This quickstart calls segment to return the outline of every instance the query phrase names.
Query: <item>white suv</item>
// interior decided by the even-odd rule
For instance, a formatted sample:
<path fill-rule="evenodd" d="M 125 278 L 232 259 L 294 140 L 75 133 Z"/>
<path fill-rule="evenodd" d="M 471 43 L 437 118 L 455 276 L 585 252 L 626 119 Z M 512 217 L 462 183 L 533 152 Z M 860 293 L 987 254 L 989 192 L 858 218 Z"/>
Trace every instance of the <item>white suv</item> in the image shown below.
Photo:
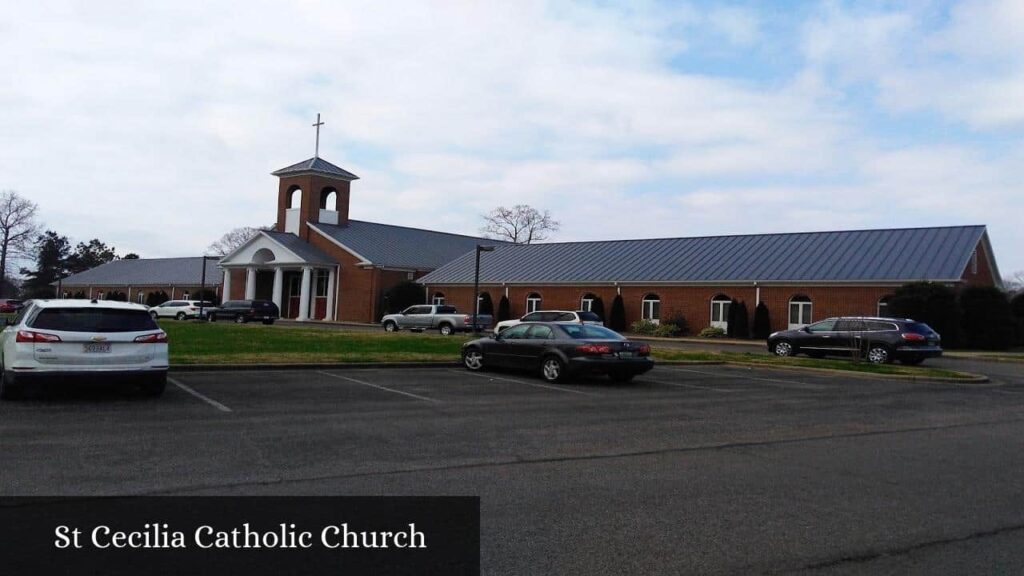
<path fill-rule="evenodd" d="M 63 380 L 81 376 L 99 376 L 106 380 L 130 378 L 140 384 L 144 393 L 153 396 L 159 396 L 165 390 L 168 365 L 168 347 L 166 333 L 159 328 L 144 306 L 125 302 L 86 300 L 35 300 L 21 310 L 15 318 L 9 320 L 0 337 L 0 398 L 11 399 L 18 397 L 28 382 L 50 378 Z"/>
<path fill-rule="evenodd" d="M 598 325 L 604 325 L 600 318 L 597 314 L 587 311 L 568 311 L 550 310 L 548 311 L 536 311 L 525 315 L 519 319 L 515 319 L 507 320 L 497 323 L 494 328 L 494 333 L 497 334 L 508 328 L 524 322 L 567 322 Z"/>
<path fill-rule="evenodd" d="M 154 319 L 164 317 L 171 317 L 181 320 L 198 317 L 200 312 L 200 301 L 192 300 L 171 300 L 150 308 L 150 313 Z M 207 300 L 202 302 L 203 314 L 204 318 L 210 310 L 214 308 L 213 304 Z"/>

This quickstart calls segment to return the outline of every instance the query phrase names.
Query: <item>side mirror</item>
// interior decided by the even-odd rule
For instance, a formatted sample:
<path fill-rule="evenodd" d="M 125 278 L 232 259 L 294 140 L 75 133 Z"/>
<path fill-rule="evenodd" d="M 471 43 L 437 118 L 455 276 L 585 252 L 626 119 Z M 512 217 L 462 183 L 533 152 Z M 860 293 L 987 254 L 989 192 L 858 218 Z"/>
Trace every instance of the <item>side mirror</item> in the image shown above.
<path fill-rule="evenodd" d="M 806 333 L 810 333 L 809 327 L 807 326 L 805 326 L 800 330 Z"/>
<path fill-rule="evenodd" d="M 498 340 L 500 336 L 497 334 L 492 332 L 489 334 L 489 338 L 493 340 Z"/>

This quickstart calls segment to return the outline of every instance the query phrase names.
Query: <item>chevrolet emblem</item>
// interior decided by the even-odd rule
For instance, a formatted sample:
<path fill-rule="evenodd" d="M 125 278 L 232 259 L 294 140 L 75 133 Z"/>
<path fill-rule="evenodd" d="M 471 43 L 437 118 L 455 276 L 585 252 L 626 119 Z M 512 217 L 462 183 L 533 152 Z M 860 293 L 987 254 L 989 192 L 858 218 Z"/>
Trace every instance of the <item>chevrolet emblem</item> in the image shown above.
<path fill-rule="evenodd" d="M 102 336 L 95 336 L 90 339 L 94 342 L 103 342 L 107 340 L 107 338 Z"/>

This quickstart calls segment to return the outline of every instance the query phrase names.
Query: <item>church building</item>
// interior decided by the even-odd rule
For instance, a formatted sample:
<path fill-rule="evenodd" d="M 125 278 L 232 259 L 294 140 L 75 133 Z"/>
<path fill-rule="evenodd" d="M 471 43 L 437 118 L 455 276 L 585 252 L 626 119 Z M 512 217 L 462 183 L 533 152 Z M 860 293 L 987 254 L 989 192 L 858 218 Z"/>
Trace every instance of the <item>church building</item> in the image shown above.
<path fill-rule="evenodd" d="M 476 245 L 493 245 L 497 249 L 481 254 L 481 292 L 496 307 L 506 297 L 512 318 L 537 309 L 610 309 L 613 299 L 622 297 L 627 323 L 642 319 L 657 323 L 675 314 L 683 314 L 694 332 L 708 326 L 726 327 L 730 302 L 744 300 L 751 312 L 758 301 L 767 304 L 774 330 L 800 326 L 826 317 L 841 315 L 886 315 L 888 296 L 903 283 L 926 280 L 952 285 L 1000 286 L 999 272 L 985 226 L 967 226 L 578 242 L 563 242 L 517 245 L 471 236 L 349 219 L 354 174 L 317 156 L 273 172 L 278 179 L 276 228 L 262 231 L 219 261 L 203 257 L 114 261 L 62 280 L 61 297 L 122 298 L 143 303 L 157 290 L 172 299 L 197 298 L 202 287 L 212 291 L 218 300 L 263 299 L 277 303 L 284 319 L 375 323 L 385 311 L 384 292 L 402 281 L 415 280 L 423 286 L 425 302 L 453 304 L 465 312 L 472 311 Z"/>

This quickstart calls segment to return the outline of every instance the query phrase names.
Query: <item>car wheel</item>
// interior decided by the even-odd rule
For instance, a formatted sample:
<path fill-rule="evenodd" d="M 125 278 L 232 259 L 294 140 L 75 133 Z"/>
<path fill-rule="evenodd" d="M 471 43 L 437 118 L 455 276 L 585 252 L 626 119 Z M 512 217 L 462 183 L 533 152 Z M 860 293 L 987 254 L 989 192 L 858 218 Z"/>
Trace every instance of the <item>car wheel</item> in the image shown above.
<path fill-rule="evenodd" d="M 558 382 L 564 379 L 565 375 L 565 366 L 561 359 L 556 356 L 546 356 L 542 362 L 542 377 L 549 382 Z"/>
<path fill-rule="evenodd" d="M 397 326 L 395 322 L 391 321 L 386 321 L 388 322 L 385 322 L 383 327 L 386 332 L 393 332 L 397 331 Z"/>
<path fill-rule="evenodd" d="M 245 316 L 240 314 L 235 316 L 235 322 L 239 324 L 243 324 L 247 321 Z"/>
<path fill-rule="evenodd" d="M 439 327 L 439 333 L 444 336 L 450 336 L 453 332 L 453 327 L 449 324 L 441 324 Z"/>
<path fill-rule="evenodd" d="M 773 346 L 772 351 L 775 356 L 782 357 L 789 357 L 795 355 L 795 350 L 793 346 L 789 341 L 783 340 L 776 342 Z"/>
<path fill-rule="evenodd" d="M 900 362 L 905 365 L 918 365 L 922 363 L 925 359 L 924 357 L 914 356 L 916 357 L 907 357 L 900 359 Z"/>
<path fill-rule="evenodd" d="M 479 371 L 483 369 L 484 365 L 483 353 L 478 348 L 472 348 L 463 353 L 463 363 L 466 368 L 471 371 Z"/>
<path fill-rule="evenodd" d="M 634 378 L 635 374 L 628 372 L 618 371 L 614 371 L 609 374 L 609 376 L 613 382 L 625 383 L 630 382 Z"/>
<path fill-rule="evenodd" d="M 0 399 L 7 400 L 16 400 L 21 398 L 23 394 L 23 386 L 17 382 L 16 377 L 12 374 L 5 371 L 0 371 Z"/>
<path fill-rule="evenodd" d="M 184 312 L 180 312 L 176 315 L 176 319 L 180 321 L 184 320 L 186 319 L 186 315 Z"/>
<path fill-rule="evenodd" d="M 150 314 L 154 320 L 157 320 L 159 317 L 158 313 L 155 311 L 151 311 Z"/>
<path fill-rule="evenodd" d="M 162 374 L 157 376 L 151 376 L 140 385 L 143 395 L 150 397 L 159 397 L 164 393 L 166 386 L 166 374 Z"/>
<path fill-rule="evenodd" d="M 871 345 L 868 350 L 867 357 L 868 362 L 875 364 L 884 364 L 891 361 L 890 353 L 887 347 L 880 345 Z"/>

